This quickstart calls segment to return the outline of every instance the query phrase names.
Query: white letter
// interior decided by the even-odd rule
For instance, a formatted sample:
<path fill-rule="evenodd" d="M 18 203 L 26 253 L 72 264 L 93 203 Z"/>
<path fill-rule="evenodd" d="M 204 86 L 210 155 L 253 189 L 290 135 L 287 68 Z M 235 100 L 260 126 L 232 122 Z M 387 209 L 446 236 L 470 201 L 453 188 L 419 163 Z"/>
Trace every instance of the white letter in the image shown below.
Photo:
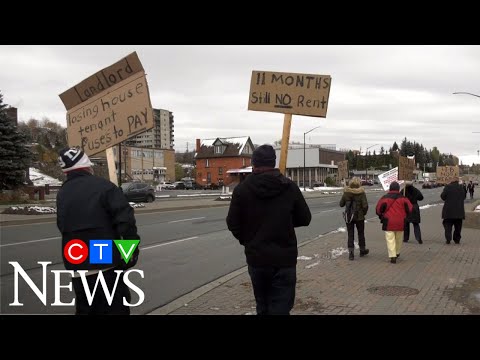
<path fill-rule="evenodd" d="M 9 304 L 11 306 L 23 306 L 23 303 L 18 302 L 18 275 L 20 274 L 27 284 L 34 292 L 46 307 L 46 294 L 47 296 L 46 287 L 46 273 L 48 264 L 51 264 L 51 262 L 38 262 L 38 264 L 42 265 L 43 269 L 43 290 L 44 291 L 40 292 L 39 288 L 35 285 L 31 279 L 22 267 L 17 263 L 19 262 L 9 262 L 14 268 L 14 302 Z"/>
<path fill-rule="evenodd" d="M 113 300 L 113 296 L 116 290 L 117 284 L 118 284 L 119 276 L 123 271 L 121 270 L 114 270 L 117 275 L 113 289 L 111 295 L 109 292 L 108 287 L 104 278 L 102 270 L 99 272 L 96 280 L 94 288 L 92 294 L 90 291 L 86 277 L 87 270 L 79 270 L 76 272 L 80 275 L 82 282 L 87 298 L 89 305 L 91 306 L 99 281 L 100 281 L 102 287 L 110 307 Z"/>
<path fill-rule="evenodd" d="M 144 301 L 145 298 L 144 293 L 142 290 L 131 282 L 128 277 L 130 272 L 137 272 L 140 274 L 141 278 L 144 278 L 144 274 L 143 270 L 133 269 L 132 270 L 126 271 L 123 277 L 123 280 L 126 285 L 131 289 L 138 294 L 139 298 L 138 302 L 134 304 L 131 304 L 126 301 L 125 296 L 123 299 L 123 305 L 127 306 L 134 307 L 141 305 Z"/>
<path fill-rule="evenodd" d="M 107 246 L 108 248 L 108 244 L 105 244 L 97 243 L 92 246 L 99 247 L 100 247 L 99 254 L 99 259 L 101 260 L 103 259 L 102 254 L 103 254 L 102 249 L 103 251 L 102 247 Z"/>
<path fill-rule="evenodd" d="M 62 303 L 60 299 L 60 288 L 68 288 L 71 292 L 72 290 L 72 282 L 70 281 L 68 285 L 61 285 L 60 282 L 60 277 L 61 273 L 69 273 L 73 278 L 74 272 L 75 271 L 69 270 L 51 270 L 52 273 L 54 273 L 54 281 L 55 293 L 54 302 L 50 305 L 55 306 L 70 306 L 75 304 L 75 299 L 74 299 L 69 303 Z"/>
<path fill-rule="evenodd" d="M 81 259 L 82 255 L 75 257 L 72 255 L 71 251 L 72 247 L 81 247 L 79 248 L 83 249 L 83 246 L 81 244 L 75 243 L 71 245 L 70 246 L 68 249 L 68 253 L 70 257 L 74 260 L 78 260 Z"/>

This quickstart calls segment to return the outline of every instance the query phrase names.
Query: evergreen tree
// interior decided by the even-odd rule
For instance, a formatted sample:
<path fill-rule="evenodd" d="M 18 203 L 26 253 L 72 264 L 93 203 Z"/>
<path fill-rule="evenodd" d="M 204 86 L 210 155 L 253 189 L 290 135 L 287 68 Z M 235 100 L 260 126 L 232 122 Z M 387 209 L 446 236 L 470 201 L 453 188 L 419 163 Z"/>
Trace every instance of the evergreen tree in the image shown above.
<path fill-rule="evenodd" d="M 3 103 L 3 96 L 0 92 L 0 190 L 9 189 L 14 189 L 24 184 L 25 179 L 25 175 L 30 163 L 30 153 L 26 146 L 26 139 L 25 135 L 19 132 L 14 122 L 9 119 L 6 112 L 7 105 Z"/>

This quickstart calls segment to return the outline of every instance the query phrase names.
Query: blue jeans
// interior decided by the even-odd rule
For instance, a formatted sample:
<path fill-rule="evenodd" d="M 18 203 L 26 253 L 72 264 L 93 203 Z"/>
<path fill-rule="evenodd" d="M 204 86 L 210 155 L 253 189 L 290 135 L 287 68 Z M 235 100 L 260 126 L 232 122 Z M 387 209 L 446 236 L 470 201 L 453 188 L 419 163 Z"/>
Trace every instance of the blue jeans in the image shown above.
<path fill-rule="evenodd" d="M 249 265 L 248 269 L 252 283 L 256 304 L 257 315 L 288 315 L 293 307 L 295 298 L 296 276 L 296 267 L 279 268 L 270 266 L 254 267 Z"/>

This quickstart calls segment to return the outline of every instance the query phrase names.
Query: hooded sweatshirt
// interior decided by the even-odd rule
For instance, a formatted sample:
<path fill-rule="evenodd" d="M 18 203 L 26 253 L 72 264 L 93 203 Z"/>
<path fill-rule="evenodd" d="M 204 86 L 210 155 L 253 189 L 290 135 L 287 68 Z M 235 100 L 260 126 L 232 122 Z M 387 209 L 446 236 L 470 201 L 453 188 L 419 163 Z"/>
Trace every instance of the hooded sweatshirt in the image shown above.
<path fill-rule="evenodd" d="M 266 171 L 250 175 L 241 183 L 235 187 L 226 221 L 229 229 L 244 247 L 247 263 L 251 266 L 262 266 L 291 267 L 296 265 L 298 253 L 296 236 L 294 228 L 301 226 L 308 226 L 311 220 L 311 212 L 298 186 L 280 173 L 278 169 L 270 169 Z"/>

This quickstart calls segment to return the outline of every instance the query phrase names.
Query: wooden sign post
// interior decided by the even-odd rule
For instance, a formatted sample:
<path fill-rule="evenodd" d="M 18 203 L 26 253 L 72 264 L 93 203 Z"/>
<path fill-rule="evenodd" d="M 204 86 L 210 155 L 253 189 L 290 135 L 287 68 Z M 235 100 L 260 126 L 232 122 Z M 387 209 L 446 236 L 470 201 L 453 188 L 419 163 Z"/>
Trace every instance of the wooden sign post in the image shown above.
<path fill-rule="evenodd" d="M 292 118 L 292 114 L 326 118 L 331 81 L 330 75 L 317 75 L 289 73 L 258 71 L 252 71 L 248 110 L 284 113 L 284 120 L 279 165 L 280 170 L 284 175 L 286 172 L 289 140 Z"/>
<path fill-rule="evenodd" d="M 113 151 L 113 146 L 140 133 L 153 128 L 153 111 L 150 99 L 149 91 L 143 67 L 136 53 L 134 52 L 116 63 L 103 69 L 61 94 L 60 97 L 67 110 L 67 130 L 69 146 L 81 148 L 88 156 L 93 155 L 105 150 L 108 164 L 110 181 L 118 186 L 118 179 Z"/>

